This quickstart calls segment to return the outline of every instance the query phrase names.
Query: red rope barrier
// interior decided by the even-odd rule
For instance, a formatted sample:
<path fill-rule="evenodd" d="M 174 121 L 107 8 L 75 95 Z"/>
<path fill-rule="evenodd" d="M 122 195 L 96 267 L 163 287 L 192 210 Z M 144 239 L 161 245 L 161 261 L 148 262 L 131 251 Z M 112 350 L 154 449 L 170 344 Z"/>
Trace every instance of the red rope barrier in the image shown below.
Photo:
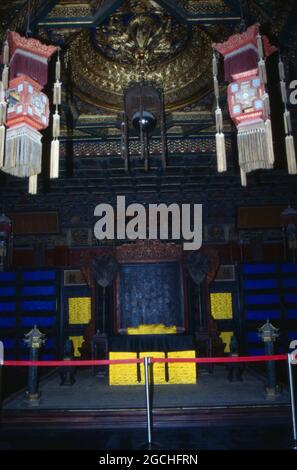
<path fill-rule="evenodd" d="M 39 360 L 37 361 L 23 360 L 25 361 L 8 360 L 4 360 L 4 366 L 39 366 L 43 367 L 43 366 L 47 367 L 80 366 L 90 366 L 101 365 L 124 364 L 131 364 L 144 363 L 142 358 L 135 359 L 111 360 L 63 360 L 43 361 Z"/>
<path fill-rule="evenodd" d="M 178 358 L 151 358 L 151 363 L 228 363 L 251 362 L 257 362 L 278 361 L 287 360 L 287 354 L 280 354 L 282 355 L 258 356 L 244 356 L 218 357 Z M 134 358 L 136 359 L 110 360 L 65 360 L 60 361 L 56 360 L 52 361 L 34 361 L 26 360 L 22 361 L 10 360 L 4 360 L 4 366 L 31 366 L 52 367 L 75 366 L 86 366 L 126 364 L 135 364 L 144 362 L 144 358 Z"/>
<path fill-rule="evenodd" d="M 287 355 L 283 354 L 283 355 L 259 356 L 252 356 L 254 357 L 246 356 L 221 357 L 213 358 L 204 357 L 202 358 L 152 358 L 150 362 L 157 363 L 170 363 L 174 362 L 176 363 L 180 362 L 185 363 L 226 363 L 257 362 L 278 361 L 287 360 Z"/>

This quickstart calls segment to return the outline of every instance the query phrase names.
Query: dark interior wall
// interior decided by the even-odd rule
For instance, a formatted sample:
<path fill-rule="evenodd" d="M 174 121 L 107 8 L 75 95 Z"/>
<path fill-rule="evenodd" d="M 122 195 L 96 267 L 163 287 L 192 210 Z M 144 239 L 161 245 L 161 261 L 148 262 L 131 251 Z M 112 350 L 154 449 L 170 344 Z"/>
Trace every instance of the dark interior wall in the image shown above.
<path fill-rule="evenodd" d="M 212 189 L 190 192 L 183 195 L 167 193 L 158 194 L 138 194 L 134 196 L 127 195 L 127 202 L 140 202 L 144 204 L 161 202 L 170 203 L 174 202 L 183 203 L 203 203 L 203 219 L 204 243 L 215 243 L 219 250 L 223 261 L 228 262 L 253 259 L 253 250 L 250 244 L 246 243 L 242 245 L 238 243 L 237 222 L 237 210 L 241 206 L 282 205 L 286 206 L 290 203 L 296 208 L 297 204 L 296 185 L 297 181 L 296 177 L 288 177 L 271 172 L 271 175 L 260 176 L 270 181 L 260 184 L 253 183 L 247 188 L 239 188 L 229 187 L 227 183 L 219 189 Z M 96 220 L 94 216 L 94 209 L 98 203 L 107 202 L 115 206 L 116 202 L 116 195 L 99 195 L 93 194 L 79 195 L 74 192 L 70 195 L 62 192 L 59 194 L 39 194 L 33 197 L 24 193 L 17 198 L 10 196 L 8 191 L 5 197 L 5 212 L 41 210 L 46 211 L 57 211 L 59 218 L 59 233 L 55 235 L 28 235 L 15 237 L 15 247 L 14 262 L 16 266 L 32 266 L 41 261 L 40 257 L 36 259 L 35 251 L 39 252 L 43 244 L 44 256 L 44 264 L 50 266 L 66 266 L 70 263 L 68 250 L 74 247 L 86 248 L 92 246 L 98 246 L 98 242 L 93 235 L 93 231 Z M 260 231 L 244 230 L 244 240 L 248 241 L 258 235 L 269 242 L 263 248 L 264 258 L 278 259 L 282 256 L 281 237 L 281 231 L 273 229 Z M 223 231 L 226 225 L 229 233 L 216 239 L 209 228 L 214 226 Z M 109 245 L 113 242 L 107 241 L 103 243 Z"/>
<path fill-rule="evenodd" d="M 63 187 L 63 178 L 58 191 L 40 192 L 36 196 L 31 196 L 26 193 L 26 181 L 22 182 L 21 189 L 16 192 L 9 186 L 15 182 L 11 177 L 9 183 L 1 186 L 1 194 L 0 199 L 6 213 L 10 212 L 35 211 L 58 211 L 59 215 L 60 229 L 71 227 L 83 228 L 95 225 L 94 210 L 97 204 L 106 203 L 116 206 L 116 195 L 126 195 L 126 205 L 135 202 L 146 204 L 164 202 L 169 204 L 173 202 L 182 203 L 203 203 L 203 224 L 222 223 L 236 224 L 237 208 L 243 206 L 276 205 L 292 203 L 293 205 L 297 203 L 297 196 L 296 192 L 297 176 L 287 176 L 286 172 L 273 171 L 250 175 L 248 188 L 240 188 L 239 175 L 231 179 L 238 179 L 238 184 L 231 184 L 229 175 L 214 175 L 205 176 L 205 183 L 202 187 L 197 181 L 197 187 L 190 189 L 181 186 L 179 192 L 174 186 L 172 191 L 164 187 L 159 193 L 155 187 L 150 192 L 139 190 L 135 187 L 135 192 L 131 193 L 116 187 L 108 192 L 101 191 L 99 185 L 97 191 L 87 192 L 82 192 L 80 187 L 73 186 L 70 192 Z M 79 183 L 79 177 L 74 183 Z"/>
<path fill-rule="evenodd" d="M 214 136 L 191 138 L 191 153 L 177 154 L 178 142 L 175 142 L 175 151 L 168 154 L 168 167 L 163 171 L 159 156 L 151 156 L 151 167 L 148 173 L 144 171 L 142 162 L 136 158 L 132 159 L 130 171 L 126 173 L 123 168 L 123 161 L 116 153 L 108 157 L 103 156 L 104 143 L 82 144 L 74 144 L 75 156 L 66 152 L 67 148 L 62 145 L 60 170 L 60 177 L 44 185 L 43 178 L 39 178 L 38 195 L 32 196 L 27 194 L 27 180 L 0 175 L 0 200 L 5 213 L 40 212 L 58 212 L 58 233 L 54 234 L 16 235 L 14 242 L 15 250 L 14 261 L 16 266 L 33 266 L 39 263 L 49 266 L 64 266 L 73 264 L 69 258 L 69 249 L 76 247 L 86 248 L 99 245 L 93 234 L 95 222 L 94 209 L 98 203 L 108 203 L 115 207 L 117 195 L 126 195 L 126 205 L 136 201 L 147 206 L 150 203 L 199 203 L 203 205 L 203 233 L 204 243 L 216 243 L 221 255 L 222 262 L 253 260 L 253 243 L 247 243 L 259 236 L 265 243 L 263 247 L 264 259 L 280 260 L 282 256 L 281 235 L 280 226 L 265 230 L 243 230 L 239 235 L 237 228 L 237 216 L 239 207 L 267 206 L 276 205 L 285 207 L 290 203 L 297 208 L 297 176 L 288 176 L 286 168 L 255 172 L 248 176 L 248 187 L 241 188 L 239 173 L 235 163 L 237 158 L 234 144 L 230 136 L 226 136 L 228 152 L 228 172 L 221 174 L 217 174 L 214 150 Z M 70 158 L 73 164 L 70 172 L 68 163 Z M 34 254 L 43 251 L 42 259 Z M 102 152 L 99 156 L 95 153 L 98 149 Z M 112 241 L 105 241 L 104 244 L 111 245 Z M 243 243 L 238 243 L 239 237 Z"/>

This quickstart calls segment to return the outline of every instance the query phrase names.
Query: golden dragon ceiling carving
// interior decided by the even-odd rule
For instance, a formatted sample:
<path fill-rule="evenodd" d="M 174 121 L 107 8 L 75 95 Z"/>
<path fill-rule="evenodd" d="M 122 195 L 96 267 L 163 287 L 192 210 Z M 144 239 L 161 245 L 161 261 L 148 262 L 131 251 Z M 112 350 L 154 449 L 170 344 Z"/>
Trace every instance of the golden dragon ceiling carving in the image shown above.
<path fill-rule="evenodd" d="M 70 44 L 67 60 L 71 65 L 72 79 L 80 95 L 92 103 L 105 108 L 116 110 L 122 109 L 123 97 L 123 92 L 130 82 L 137 81 L 143 78 L 164 88 L 166 108 L 173 109 L 197 99 L 210 85 L 211 38 L 200 28 L 195 26 L 191 29 L 184 25 L 180 24 L 155 3 L 148 0 L 125 2 L 124 6 L 116 12 L 102 25 L 97 28 L 95 32 L 81 31 Z"/>

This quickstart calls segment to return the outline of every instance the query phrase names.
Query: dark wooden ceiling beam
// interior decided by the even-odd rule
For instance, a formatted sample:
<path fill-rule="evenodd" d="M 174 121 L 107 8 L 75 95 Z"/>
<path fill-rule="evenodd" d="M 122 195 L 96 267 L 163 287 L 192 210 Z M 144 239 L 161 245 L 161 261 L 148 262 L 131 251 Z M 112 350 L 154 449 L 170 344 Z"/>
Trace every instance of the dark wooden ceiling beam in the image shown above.
<path fill-rule="evenodd" d="M 104 22 L 106 18 L 107 18 L 126 1 L 124 0 L 105 0 L 104 4 L 98 9 L 94 16 L 93 25 L 95 27 Z"/>
<path fill-rule="evenodd" d="M 180 21 L 186 24 L 191 24 L 210 25 L 208 24 L 227 22 L 227 23 L 240 21 L 242 19 L 238 13 L 224 14 L 226 13 L 210 14 L 192 14 L 186 11 L 181 7 L 177 3 L 175 0 L 156 0 L 156 4 L 157 3 L 168 11 Z"/>
<path fill-rule="evenodd" d="M 105 21 L 111 14 L 123 4 L 125 0 L 106 0 L 103 5 L 99 8 L 93 16 L 89 16 L 77 18 L 50 18 L 46 19 L 44 15 L 41 22 L 41 19 L 38 24 L 39 27 L 48 28 L 94 28 Z"/>
<path fill-rule="evenodd" d="M 30 24 L 29 24 L 31 32 L 34 34 L 38 26 L 40 21 L 44 20 L 48 14 L 54 7 L 58 2 L 60 0 L 44 0 L 39 8 L 35 9 L 31 13 Z"/>
<path fill-rule="evenodd" d="M 111 14 L 123 4 L 125 0 L 106 0 L 103 5 L 99 8 L 93 16 L 89 16 L 77 18 L 46 18 L 46 15 L 52 10 L 53 6 L 43 7 L 42 14 L 36 15 L 36 19 L 34 21 L 34 27 L 53 28 L 94 28 L 105 21 Z M 194 24 L 205 25 L 220 23 L 229 23 L 241 21 L 241 15 L 233 10 L 229 13 L 205 14 L 191 14 L 179 6 L 175 0 L 156 0 L 157 3 L 164 8 L 181 22 L 190 25 Z M 56 4 L 58 0 L 47 0 L 46 5 Z"/>

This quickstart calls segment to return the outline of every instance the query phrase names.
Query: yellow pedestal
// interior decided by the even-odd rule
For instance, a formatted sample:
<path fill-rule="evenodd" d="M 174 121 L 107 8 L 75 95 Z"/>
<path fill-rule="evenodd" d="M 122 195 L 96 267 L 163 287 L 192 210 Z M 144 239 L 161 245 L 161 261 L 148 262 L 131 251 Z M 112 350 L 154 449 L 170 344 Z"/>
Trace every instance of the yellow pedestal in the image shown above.
<path fill-rule="evenodd" d="M 195 384 L 197 379 L 196 368 L 196 363 L 179 363 L 168 363 L 169 378 L 169 382 L 165 382 L 165 363 L 156 363 L 153 365 L 154 381 L 155 384 Z M 137 364 L 118 364 L 109 366 L 109 385 L 143 385 L 145 381 L 144 365 L 140 363 L 141 379 L 139 383 L 137 379 Z M 109 359 L 130 359 L 137 358 L 137 353 L 133 352 L 109 352 Z M 168 352 L 168 358 L 195 358 L 195 351 L 180 351 L 176 352 Z M 165 358 L 165 352 L 141 352 L 139 355 L 140 358 L 146 357 Z"/>
<path fill-rule="evenodd" d="M 176 363 L 169 363 L 169 384 L 196 384 L 197 377 L 196 370 L 196 363 L 185 363 L 180 362 Z M 168 352 L 168 358 L 196 358 L 195 351 L 188 351 Z"/>
<path fill-rule="evenodd" d="M 140 382 L 137 381 L 137 363 L 133 364 L 117 364 L 109 366 L 109 385 L 136 385 Z M 137 358 L 137 354 L 133 352 L 109 352 L 109 360 L 124 359 L 133 359 Z"/>

